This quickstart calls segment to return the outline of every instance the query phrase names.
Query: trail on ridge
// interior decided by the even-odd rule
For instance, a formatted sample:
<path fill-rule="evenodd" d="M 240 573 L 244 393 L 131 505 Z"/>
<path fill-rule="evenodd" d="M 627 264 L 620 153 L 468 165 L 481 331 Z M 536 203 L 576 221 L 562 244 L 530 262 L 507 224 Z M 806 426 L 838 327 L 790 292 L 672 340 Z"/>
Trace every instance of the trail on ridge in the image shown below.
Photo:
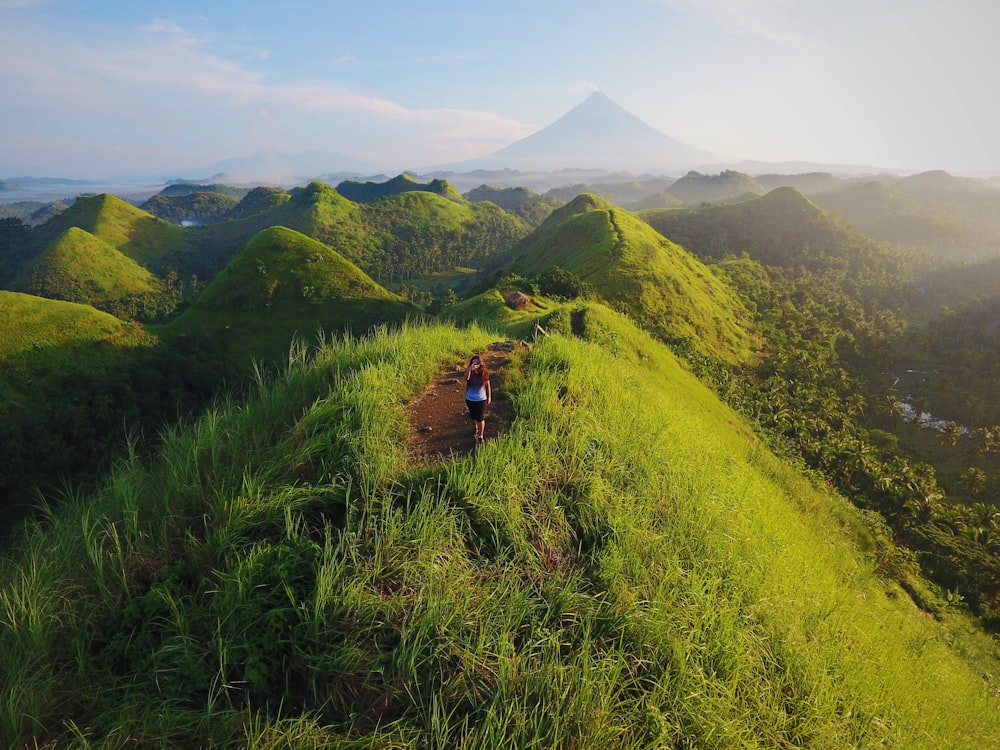
<path fill-rule="evenodd" d="M 466 456 L 474 450 L 475 444 L 472 425 L 465 402 L 465 372 L 468 362 L 464 360 L 455 363 L 436 376 L 421 394 L 405 406 L 410 429 L 409 448 L 410 461 L 417 463 L 430 463 L 448 458 Z M 508 429 L 512 421 L 513 411 L 503 387 L 505 370 L 510 354 L 517 345 L 512 342 L 498 342 L 490 345 L 481 356 L 491 375 L 492 403 L 486 409 L 485 441 L 490 441 Z"/>

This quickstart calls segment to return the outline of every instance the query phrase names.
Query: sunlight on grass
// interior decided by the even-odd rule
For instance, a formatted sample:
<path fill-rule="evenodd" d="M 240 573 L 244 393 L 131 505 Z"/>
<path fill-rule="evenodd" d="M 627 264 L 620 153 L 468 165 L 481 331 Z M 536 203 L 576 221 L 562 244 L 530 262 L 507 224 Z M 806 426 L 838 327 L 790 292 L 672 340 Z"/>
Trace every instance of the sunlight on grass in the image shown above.
<path fill-rule="evenodd" d="M 990 747 L 1000 736 L 996 646 L 955 615 L 929 619 L 877 572 L 866 530 L 843 500 L 795 473 L 763 449 L 741 420 L 685 370 L 667 350 L 604 307 L 575 310 L 582 337 L 553 335 L 510 359 L 504 386 L 516 412 L 511 429 L 473 455 L 431 466 L 407 464 L 404 402 L 418 393 L 442 367 L 505 336 L 476 326 L 416 325 L 294 349 L 280 377 L 261 372 L 248 400 L 231 396 L 195 423 L 170 429 L 156 461 L 125 460 L 93 497 L 69 496 L 0 563 L 1 735 L 5 745 L 278 747 L 814 747 L 903 748 Z"/>

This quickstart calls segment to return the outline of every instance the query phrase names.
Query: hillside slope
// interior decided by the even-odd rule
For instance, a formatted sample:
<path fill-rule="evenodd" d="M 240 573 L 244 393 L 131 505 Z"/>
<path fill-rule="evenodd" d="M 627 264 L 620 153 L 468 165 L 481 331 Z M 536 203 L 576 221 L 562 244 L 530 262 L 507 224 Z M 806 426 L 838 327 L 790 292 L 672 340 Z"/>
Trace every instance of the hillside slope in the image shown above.
<path fill-rule="evenodd" d="M 10 284 L 11 290 L 54 299 L 89 304 L 101 310 L 114 312 L 132 297 L 151 296 L 161 293 L 164 285 L 154 274 L 107 242 L 80 228 L 73 226 L 68 229 L 23 268 Z"/>
<path fill-rule="evenodd" d="M 158 218 L 110 194 L 102 194 L 91 196 L 80 196 L 71 207 L 38 228 L 32 235 L 39 253 L 73 226 L 85 231 L 119 251 L 140 265 L 147 268 L 165 255 L 184 246 L 183 229 Z"/>
<path fill-rule="evenodd" d="M 736 295 L 701 262 L 630 214 L 592 195 L 584 194 L 557 210 L 516 248 L 518 255 L 510 269 L 530 279 L 555 265 L 576 275 L 612 306 L 626 310 L 645 326 L 667 341 L 686 341 L 703 352 L 728 362 L 745 361 L 751 351 L 751 338 L 746 328 L 748 316 Z"/>
<path fill-rule="evenodd" d="M 18 507 L 30 501 L 34 483 L 52 482 L 81 468 L 97 469 L 110 444 L 121 444 L 123 423 L 135 417 L 135 409 L 129 409 L 131 383 L 124 363 L 155 346 L 155 339 L 138 326 L 127 324 L 90 306 L 0 290 L 0 447 L 0 533 L 8 527 L 8 520 L 20 514 Z M 158 394 L 145 393 L 143 403 L 155 403 Z"/>
<path fill-rule="evenodd" d="M 471 458 L 429 466 L 407 464 L 402 398 L 413 398 L 442 366 L 482 350 L 495 335 L 477 328 L 417 327 L 328 346 L 309 364 L 302 358 L 248 403 L 225 405 L 169 437 L 154 463 L 123 465 L 98 495 L 73 504 L 32 532 L 0 565 L 0 681 L 9 691 L 0 708 L 0 741 L 7 746 L 88 743 L 94 746 L 273 747 L 278 736 L 285 746 L 427 747 L 980 748 L 1000 742 L 996 647 L 953 614 L 928 619 L 888 576 L 887 548 L 844 501 L 807 482 L 765 450 L 744 423 L 692 377 L 666 349 L 603 307 L 580 308 L 584 338 L 552 336 L 510 364 L 506 384 L 517 415 L 511 429 Z"/>
<path fill-rule="evenodd" d="M 276 360 L 284 358 L 295 335 L 313 340 L 318 330 L 334 333 L 350 330 L 361 332 L 376 324 L 399 321 L 418 312 L 415 308 L 373 281 L 355 265 L 322 243 L 288 227 L 276 226 L 257 233 L 210 282 L 187 310 L 160 330 L 169 337 L 184 336 L 187 340 L 185 346 L 206 348 L 238 368 L 246 368 L 252 359 Z"/>

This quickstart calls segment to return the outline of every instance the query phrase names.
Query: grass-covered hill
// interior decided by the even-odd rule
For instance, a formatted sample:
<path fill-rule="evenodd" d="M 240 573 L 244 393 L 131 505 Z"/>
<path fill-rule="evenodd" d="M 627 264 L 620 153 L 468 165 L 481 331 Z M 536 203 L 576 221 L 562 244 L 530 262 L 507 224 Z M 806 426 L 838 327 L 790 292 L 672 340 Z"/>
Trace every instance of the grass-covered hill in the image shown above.
<path fill-rule="evenodd" d="M 243 219 L 263 213 L 285 202 L 291 198 L 290 194 L 279 188 L 260 186 L 253 189 L 242 198 L 237 206 L 227 214 L 226 219 Z"/>
<path fill-rule="evenodd" d="M 353 262 L 362 265 L 375 246 L 363 206 L 343 198 L 336 190 L 322 182 L 313 182 L 306 186 L 293 190 L 290 194 L 265 188 L 248 194 L 243 201 L 251 201 L 245 207 L 242 203 L 234 209 L 233 219 L 208 226 L 186 229 L 187 246 L 170 259 L 184 278 L 194 274 L 203 281 L 209 281 L 256 234 L 269 227 L 285 227 L 306 235 L 332 248 Z"/>
<path fill-rule="evenodd" d="M 83 463 L 98 464 L 112 442 L 116 448 L 123 440 L 122 421 L 136 416 L 127 406 L 132 397 L 123 381 L 123 364 L 138 351 L 152 348 L 156 341 L 139 327 L 127 324 L 90 306 L 0 290 L 0 402 L 3 414 L 0 425 L 0 529 L 5 529 L 14 504 L 26 501 L 33 484 L 77 472 Z M 150 392 L 148 399 L 151 403 L 157 397 Z"/>
<path fill-rule="evenodd" d="M 877 244 L 835 214 L 821 209 L 794 188 L 783 186 L 755 199 L 732 204 L 680 209 L 641 210 L 637 215 L 664 236 L 702 257 L 720 258 L 748 253 L 757 262 L 789 269 L 804 267 L 812 269 L 838 267 L 858 271 L 865 256 L 877 251 Z"/>
<path fill-rule="evenodd" d="M 218 182 L 211 182 L 178 180 L 170 182 L 158 194 L 168 197 L 180 197 L 203 193 L 223 195 L 240 200 L 247 195 L 250 189 Z"/>
<path fill-rule="evenodd" d="M 1000 255 L 1000 191 L 976 182 L 953 177 L 944 173 L 927 173 L 892 182 L 875 180 L 849 183 L 838 190 L 817 195 L 813 198 L 819 206 L 837 212 L 871 237 L 906 249 L 927 251 L 943 257 L 959 259 L 979 259 Z"/>
<path fill-rule="evenodd" d="M 221 193 L 199 191 L 178 195 L 169 195 L 162 192 L 151 197 L 141 205 L 142 209 L 160 218 L 175 224 L 193 223 L 197 224 L 210 223 L 224 219 L 240 202 L 239 198 Z"/>
<path fill-rule="evenodd" d="M 181 748 L 349 747 L 548 748 L 988 748 L 1000 742 L 997 646 L 945 607 L 935 619 L 918 609 L 897 582 L 907 562 L 843 500 L 784 465 L 662 346 L 604 307 L 575 309 L 578 336 L 554 334 L 509 360 L 504 388 L 516 415 L 511 429 L 472 456 L 430 465 L 408 463 L 405 406 L 432 378 L 498 337 L 479 327 L 410 327 L 329 345 L 261 387 L 246 403 L 224 403 L 190 426 L 172 430 L 153 460 L 124 462 L 95 494 L 69 500 L 4 552 L 0 568 L 0 743 L 6 747 Z"/>
<path fill-rule="evenodd" d="M 18 253 L 17 269 L 7 269 L 8 286 L 12 289 L 64 300 L 91 304 L 124 318 L 135 317 L 150 319 L 170 312 L 176 304 L 174 283 L 167 281 L 169 258 L 187 252 L 185 230 L 109 194 L 81 196 L 70 207 L 29 232 Z"/>
<path fill-rule="evenodd" d="M 617 208 L 595 196 L 584 194 L 556 211 L 537 229 L 516 247 L 517 257 L 509 269 L 527 278 L 537 277 L 548 269 L 558 267 L 574 275 L 611 306 L 625 310 L 644 326 L 664 340 L 674 342 L 686 341 L 704 353 L 731 363 L 745 361 L 750 355 L 752 344 L 744 308 L 734 293 L 704 264 L 627 211 Z"/>
<path fill-rule="evenodd" d="M 33 231 L 33 240 L 38 252 L 42 252 L 45 248 L 72 227 L 81 229 L 101 240 L 144 267 L 148 267 L 166 254 L 184 246 L 184 232 L 181 228 L 154 216 L 110 194 L 101 194 L 93 196 L 81 196 L 66 210 Z"/>
<path fill-rule="evenodd" d="M 565 204 L 566 200 L 551 194 L 541 195 L 525 187 L 497 187 L 484 184 L 467 192 L 464 197 L 471 202 L 490 201 L 508 212 L 517 215 L 532 227 L 537 227 L 554 210 Z M 569 197 L 575 197 L 576 193 Z"/>
<path fill-rule="evenodd" d="M 274 362 L 286 356 L 292 339 L 297 335 L 306 340 L 313 340 L 319 330 L 334 334 L 348 330 L 363 332 L 374 325 L 399 321 L 418 312 L 415 308 L 373 281 L 355 265 L 327 246 L 295 230 L 279 226 L 263 230 L 253 237 L 212 280 L 186 310 L 174 320 L 158 330 L 171 339 L 181 335 L 184 347 L 203 351 L 235 370 L 248 368 L 252 359 Z"/>
<path fill-rule="evenodd" d="M 99 237 L 75 226 L 71 226 L 39 254 L 21 268 L 20 273 L 10 282 L 10 289 L 48 298 L 86 304 L 119 315 L 129 300 L 146 297 L 151 298 L 163 293 L 163 284 L 161 280 L 126 254 Z"/>
<path fill-rule="evenodd" d="M 695 171 L 689 172 L 666 188 L 666 192 L 687 204 L 728 200 L 742 196 L 747 193 L 760 194 L 767 192 L 752 176 L 736 171 L 726 170 L 716 175 L 705 175 Z"/>
<path fill-rule="evenodd" d="M 429 192 L 457 202 L 466 201 L 459 192 L 445 180 L 435 178 L 428 183 L 419 183 L 411 175 L 403 173 L 385 182 L 362 182 L 347 180 L 338 183 L 336 188 L 339 193 L 349 200 L 359 203 L 370 203 L 388 197 L 414 191 Z"/>

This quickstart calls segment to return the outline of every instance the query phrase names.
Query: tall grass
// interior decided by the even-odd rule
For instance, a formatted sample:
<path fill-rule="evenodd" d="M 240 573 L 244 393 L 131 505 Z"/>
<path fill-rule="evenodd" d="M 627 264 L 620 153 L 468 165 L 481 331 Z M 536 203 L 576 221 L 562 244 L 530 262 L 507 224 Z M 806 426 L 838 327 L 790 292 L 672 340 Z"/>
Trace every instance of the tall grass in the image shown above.
<path fill-rule="evenodd" d="M 494 334 L 475 327 L 408 326 L 355 341 L 338 338 L 316 352 L 294 351 L 287 372 L 270 382 L 263 374 L 250 400 L 224 402 L 194 425 L 172 431 L 157 462 L 126 461 L 93 498 L 68 498 L 1 563 L 0 738 L 5 744 L 95 747 L 794 747 L 991 747 L 1000 741 L 995 646 L 956 615 L 928 619 L 877 568 L 862 526 L 842 500 L 807 482 L 764 450 L 744 425 L 660 346 L 606 310 L 587 311 L 586 341 L 553 336 L 512 358 L 505 383 L 517 413 L 511 430 L 472 456 L 428 467 L 407 464 L 402 401 L 412 397 L 445 364 L 482 349 Z"/>

